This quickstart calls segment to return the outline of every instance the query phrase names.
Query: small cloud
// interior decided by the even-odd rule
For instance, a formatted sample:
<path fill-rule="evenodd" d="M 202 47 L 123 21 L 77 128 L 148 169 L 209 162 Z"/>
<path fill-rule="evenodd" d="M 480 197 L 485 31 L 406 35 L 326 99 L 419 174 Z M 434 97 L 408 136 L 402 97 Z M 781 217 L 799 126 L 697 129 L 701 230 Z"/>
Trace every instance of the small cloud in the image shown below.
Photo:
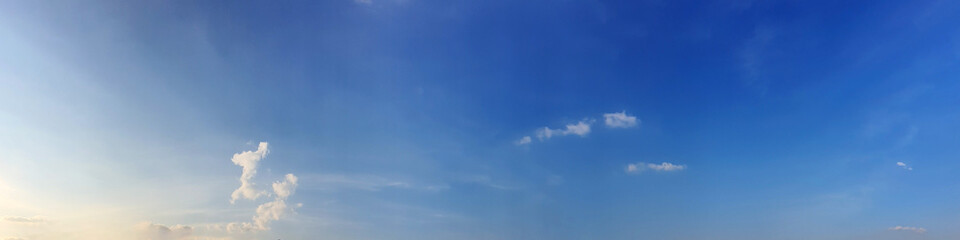
<path fill-rule="evenodd" d="M 525 136 L 521 138 L 514 142 L 516 146 L 517 145 L 525 145 L 531 143 L 532 140 L 530 136 Z"/>
<path fill-rule="evenodd" d="M 888 229 L 888 230 L 893 231 L 911 231 L 919 234 L 923 234 L 926 233 L 927 230 L 925 228 L 917 227 L 896 226 L 895 226 Z"/>
<path fill-rule="evenodd" d="M 569 124 L 565 126 L 565 129 L 551 129 L 548 127 L 544 127 L 537 131 L 536 135 L 540 141 L 545 141 L 543 140 L 549 139 L 555 136 L 577 135 L 583 137 L 590 133 L 591 129 L 590 125 L 592 124 L 593 120 L 586 119 L 588 120 L 582 120 L 575 124 Z"/>
<path fill-rule="evenodd" d="M 48 223 L 48 219 L 47 221 L 46 218 L 39 216 L 30 217 L 14 216 L 5 216 L 1 218 L 4 221 L 13 223 L 24 224 L 41 224 Z"/>
<path fill-rule="evenodd" d="M 630 173 L 639 173 L 647 170 L 651 170 L 661 172 L 667 172 L 684 170 L 686 167 L 686 165 L 678 165 L 666 162 L 663 162 L 659 164 L 650 163 L 646 163 L 640 162 L 641 163 L 629 164 L 625 167 L 625 172 Z"/>
<path fill-rule="evenodd" d="M 637 117 L 627 115 L 625 111 L 617 113 L 607 113 L 603 114 L 605 120 L 604 122 L 607 127 L 614 128 L 628 128 L 633 127 L 638 125 Z"/>
<path fill-rule="evenodd" d="M 138 226 L 138 231 L 143 238 L 143 239 L 160 240 L 177 240 L 192 239 L 193 231 L 193 227 L 182 225 L 175 225 L 170 227 L 162 225 L 146 222 L 148 223 L 143 223 Z"/>
<path fill-rule="evenodd" d="M 372 0 L 354 0 L 355 3 L 364 4 L 368 5 L 372 4 Z"/>
<path fill-rule="evenodd" d="M 914 169 L 903 162 L 897 162 L 896 165 L 900 167 L 909 171 L 911 171 Z"/>

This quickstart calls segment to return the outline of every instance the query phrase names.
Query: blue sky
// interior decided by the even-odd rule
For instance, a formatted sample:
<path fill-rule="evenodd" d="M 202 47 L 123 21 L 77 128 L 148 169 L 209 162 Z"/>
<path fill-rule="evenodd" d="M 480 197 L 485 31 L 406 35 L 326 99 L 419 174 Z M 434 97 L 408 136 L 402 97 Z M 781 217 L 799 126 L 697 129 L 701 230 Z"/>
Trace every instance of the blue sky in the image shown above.
<path fill-rule="evenodd" d="M 960 4 L 950 1 L 727 1 L 705 2 L 637 1 L 501 1 L 333 0 L 264 2 L 126 1 L 0 1 L 0 202 L 0 239 L 647 239 L 960 239 L 960 177 L 960 107 Z"/>

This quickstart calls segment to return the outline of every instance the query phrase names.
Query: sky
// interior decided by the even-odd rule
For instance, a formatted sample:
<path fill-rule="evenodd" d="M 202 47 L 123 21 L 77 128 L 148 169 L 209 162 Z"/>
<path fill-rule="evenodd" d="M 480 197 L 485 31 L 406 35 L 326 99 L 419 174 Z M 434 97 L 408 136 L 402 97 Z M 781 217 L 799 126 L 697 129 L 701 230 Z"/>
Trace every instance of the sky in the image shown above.
<path fill-rule="evenodd" d="M 923 240 L 960 238 L 960 98 L 960 1 L 537 1 L 332 0 L 312 1 L 9 1 L 0 1 L 0 240 L 89 239 L 606 239 L 838 239 Z"/>

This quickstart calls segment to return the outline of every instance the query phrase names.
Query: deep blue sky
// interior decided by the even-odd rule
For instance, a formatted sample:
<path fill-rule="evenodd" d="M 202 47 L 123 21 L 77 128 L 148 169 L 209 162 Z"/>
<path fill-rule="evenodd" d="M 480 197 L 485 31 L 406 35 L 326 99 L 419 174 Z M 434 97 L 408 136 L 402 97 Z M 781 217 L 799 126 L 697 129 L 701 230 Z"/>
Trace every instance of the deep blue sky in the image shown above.
<path fill-rule="evenodd" d="M 960 239 L 960 133 L 960 4 L 950 1 L 518 1 L 330 0 L 250 2 L 138 1 L 2 2 L 0 13 L 0 153 L 0 195 L 15 196 L 1 202 L 0 239 L 131 239 L 130 235 L 103 235 L 119 228 L 142 237 L 159 227 L 191 226 L 191 233 L 154 239 L 261 238 L 310 239 Z M 258 141 L 270 144 L 253 181 L 266 192 L 288 172 L 300 178 L 283 216 L 258 231 L 238 233 L 225 229 L 229 223 L 249 221 L 258 205 L 278 196 L 230 204 L 230 192 L 237 188 L 240 168 L 229 161 L 234 153 L 257 150 Z M 629 127 L 610 127 L 604 115 L 614 113 L 637 118 Z M 15 224 L 11 217 L 40 218 L 57 224 Z M 586 133 L 567 129 L 580 122 L 591 127 Z M 81 220 L 94 217 L 114 219 L 93 223 Z"/>

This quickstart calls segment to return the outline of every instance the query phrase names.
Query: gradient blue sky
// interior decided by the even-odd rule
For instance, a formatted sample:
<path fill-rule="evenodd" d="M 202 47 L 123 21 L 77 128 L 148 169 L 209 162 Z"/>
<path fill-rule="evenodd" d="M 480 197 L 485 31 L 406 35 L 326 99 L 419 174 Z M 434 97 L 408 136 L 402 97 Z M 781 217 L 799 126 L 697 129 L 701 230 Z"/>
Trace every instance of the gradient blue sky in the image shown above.
<path fill-rule="evenodd" d="M 233 2 L 190 1 L 0 1 L 0 239 L 801 239 L 960 239 L 960 5 L 957 1 L 490 1 L 354 0 Z M 240 186 L 241 167 L 231 162 L 235 154 L 258 150 L 261 141 L 270 146 L 250 181 L 264 197 L 231 201 L 231 193 Z M 258 207 L 285 203 L 263 228 L 237 232 L 230 223 L 256 222 Z M 288 197 L 270 185 L 283 181 L 296 190 Z M 613 127 L 606 121 L 621 112 Z"/>

